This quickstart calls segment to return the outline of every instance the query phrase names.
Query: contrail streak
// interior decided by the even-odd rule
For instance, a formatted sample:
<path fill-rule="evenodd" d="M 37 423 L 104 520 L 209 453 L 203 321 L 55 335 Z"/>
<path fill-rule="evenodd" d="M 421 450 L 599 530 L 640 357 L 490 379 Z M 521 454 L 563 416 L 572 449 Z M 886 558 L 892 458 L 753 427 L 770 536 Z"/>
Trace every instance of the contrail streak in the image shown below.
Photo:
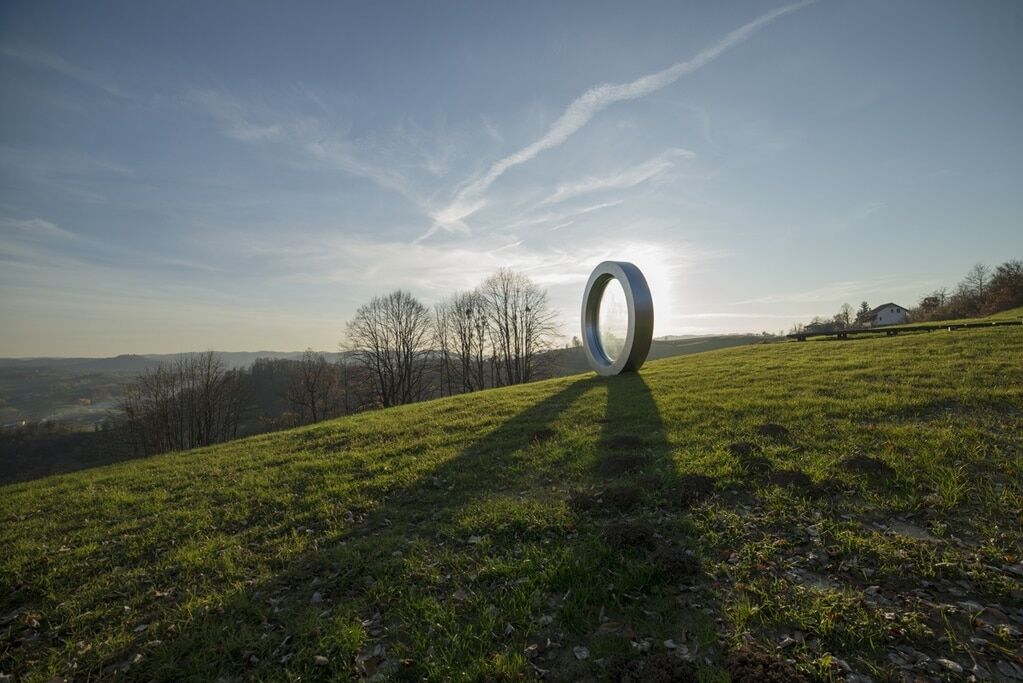
<path fill-rule="evenodd" d="M 512 167 L 525 163 L 544 151 L 559 146 L 591 120 L 595 115 L 613 103 L 643 97 L 670 85 L 682 77 L 706 65 L 730 49 L 742 43 L 758 30 L 782 16 L 793 13 L 816 0 L 807 0 L 779 8 L 758 18 L 731 32 L 715 43 L 688 60 L 676 63 L 660 71 L 646 75 L 627 83 L 598 85 L 590 89 L 574 100 L 543 136 L 529 145 L 494 163 L 487 172 L 461 189 L 452 202 L 432 215 L 435 224 L 420 240 L 433 234 L 439 229 L 468 232 L 463 220 L 486 204 L 481 196 L 499 177 Z"/>

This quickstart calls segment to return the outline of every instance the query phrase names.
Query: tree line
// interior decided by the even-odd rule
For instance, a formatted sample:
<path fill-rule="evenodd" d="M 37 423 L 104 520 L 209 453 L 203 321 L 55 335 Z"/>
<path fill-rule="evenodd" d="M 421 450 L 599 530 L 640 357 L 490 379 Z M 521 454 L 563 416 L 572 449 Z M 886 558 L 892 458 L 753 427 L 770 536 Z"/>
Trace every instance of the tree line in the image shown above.
<path fill-rule="evenodd" d="M 948 320 L 989 315 L 1013 308 L 1023 306 L 1023 260 L 1014 259 L 1005 262 L 993 269 L 981 263 L 975 264 L 954 288 L 941 287 L 922 297 L 911 314 L 914 321 Z"/>
<path fill-rule="evenodd" d="M 260 359 L 247 369 L 228 370 L 214 352 L 193 354 L 143 372 L 126 391 L 115 428 L 122 430 L 134 454 L 148 454 L 199 447 L 258 432 L 312 422 L 357 411 L 406 404 L 430 398 L 531 381 L 545 376 L 542 358 L 555 333 L 555 319 L 545 291 L 523 274 L 503 268 L 469 291 L 457 292 L 430 308 L 409 292 L 400 289 L 374 298 L 358 308 L 347 324 L 338 360 L 330 363 L 324 355 L 307 350 L 300 360 Z"/>
<path fill-rule="evenodd" d="M 982 263 L 974 264 L 953 290 L 943 286 L 921 297 L 917 305 L 908 309 L 909 322 L 922 322 L 960 319 L 991 315 L 1006 310 L 1023 306 L 1023 260 L 1016 259 L 1007 261 L 993 269 Z M 868 325 L 872 317 L 873 310 L 866 300 L 855 311 L 849 303 L 843 304 L 838 312 L 830 317 L 815 316 L 808 324 L 796 323 L 789 331 L 793 334 L 806 331 L 829 332 Z"/>
<path fill-rule="evenodd" d="M 346 326 L 347 338 L 343 345 L 358 368 L 370 378 L 373 399 L 381 408 L 417 401 L 432 395 L 449 395 L 532 381 L 540 376 L 539 355 L 549 348 L 555 331 L 555 321 L 545 291 L 524 275 L 502 268 L 472 290 L 455 293 L 430 309 L 409 293 L 401 290 L 379 297 L 360 307 Z"/>
<path fill-rule="evenodd" d="M 127 390 L 121 402 L 124 432 L 133 452 L 147 454 L 198 447 L 227 440 L 236 437 L 241 407 L 240 383 L 237 371 L 226 370 L 222 361 L 212 351 L 184 356 L 171 364 L 165 364 L 143 373 Z"/>

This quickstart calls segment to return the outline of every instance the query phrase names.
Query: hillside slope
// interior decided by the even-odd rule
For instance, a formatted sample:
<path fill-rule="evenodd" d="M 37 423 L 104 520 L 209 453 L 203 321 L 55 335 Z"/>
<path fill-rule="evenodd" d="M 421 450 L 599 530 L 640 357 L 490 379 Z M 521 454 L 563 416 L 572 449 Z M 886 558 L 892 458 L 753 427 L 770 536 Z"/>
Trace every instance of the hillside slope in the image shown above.
<path fill-rule="evenodd" d="M 578 376 L 348 417 L 315 426 L 0 488 L 0 672 L 28 680 L 122 676 L 134 680 L 429 678 L 655 679 L 659 673 L 722 681 L 758 665 L 779 668 L 781 680 L 797 680 L 779 651 L 808 676 L 839 680 L 850 670 L 877 678 L 906 671 L 960 680 L 975 664 L 996 678 L 1023 673 L 1019 653 L 1023 617 L 1023 329 L 1007 328 L 973 332 L 745 347 L 653 362 L 637 375 L 606 379 Z"/>
<path fill-rule="evenodd" d="M 653 339 L 648 357 L 648 361 L 698 353 L 751 344 L 758 344 L 782 340 L 754 334 L 733 334 L 735 335 L 699 336 L 676 339 Z M 555 377 L 570 374 L 584 373 L 590 370 L 584 350 L 581 346 L 563 349 L 556 349 L 546 352 L 543 357 L 543 361 L 549 369 L 550 376 Z"/>

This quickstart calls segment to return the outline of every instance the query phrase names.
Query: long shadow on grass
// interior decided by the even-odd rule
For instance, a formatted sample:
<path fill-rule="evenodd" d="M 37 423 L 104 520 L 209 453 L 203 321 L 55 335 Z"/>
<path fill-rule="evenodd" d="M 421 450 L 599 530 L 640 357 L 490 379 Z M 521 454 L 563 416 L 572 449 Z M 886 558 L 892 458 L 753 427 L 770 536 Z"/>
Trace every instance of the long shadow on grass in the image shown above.
<path fill-rule="evenodd" d="M 574 610 L 565 609 L 564 618 L 571 625 L 573 615 L 579 624 L 598 611 L 608 621 L 585 637 L 587 646 L 608 659 L 610 671 L 639 680 L 658 677 L 661 667 L 677 666 L 676 651 L 669 652 L 662 644 L 670 641 L 701 654 L 711 654 L 707 647 L 717 640 L 713 621 L 701 610 L 687 608 L 690 594 L 676 595 L 677 588 L 703 583 L 700 550 L 686 510 L 713 491 L 713 480 L 696 475 L 680 476 L 663 419 L 648 385 L 640 374 L 632 373 L 606 379 L 608 399 L 602 439 L 602 452 L 593 469 L 595 500 L 582 499 L 581 516 L 588 519 L 604 544 L 603 567 L 616 577 L 613 590 L 585 592 L 575 598 Z M 636 658 L 636 642 L 651 648 L 649 656 Z M 704 608 L 712 602 L 708 594 L 697 598 Z"/>
<path fill-rule="evenodd" d="M 592 660 L 632 652 L 631 639 L 642 635 L 661 640 L 679 637 L 675 602 L 661 590 L 687 570 L 688 556 L 665 552 L 664 542 L 641 538 L 638 546 L 623 549 L 609 534 L 608 523 L 653 515 L 663 483 L 674 480 L 670 445 L 650 390 L 638 374 L 607 379 L 594 377 L 573 381 L 504 422 L 404 488 L 387 492 L 383 504 L 328 546 L 284 560 L 278 573 L 217 601 L 210 611 L 193 611 L 191 621 L 130 670 L 132 678 L 213 679 L 218 677 L 335 679 L 383 674 L 405 680 L 499 677 L 546 669 L 572 679 L 594 674 Z M 630 509 L 596 509 L 586 513 L 568 505 L 580 488 L 605 491 L 609 484 L 638 487 L 642 495 Z M 607 464 L 620 455 L 638 456 L 641 467 L 620 472 L 606 470 Z M 671 549 L 683 549 L 677 527 L 661 524 Z M 571 649 L 576 645 L 591 648 L 591 661 L 579 662 Z M 595 454 L 585 430 L 589 419 L 600 436 Z M 130 660 L 138 645 L 124 649 L 123 660 Z M 567 422 L 560 419 L 570 409 L 579 419 Z M 615 615 L 621 627 L 608 628 L 609 615 Z"/>
<path fill-rule="evenodd" d="M 606 417 L 604 421 L 603 440 L 608 453 L 598 467 L 612 476 L 616 470 L 615 461 L 616 456 L 635 453 L 650 456 L 647 464 L 653 473 L 668 474 L 673 468 L 671 450 L 662 418 L 648 386 L 639 373 L 628 373 L 606 379 L 608 394 Z M 626 467 L 628 462 L 621 462 Z"/>
<path fill-rule="evenodd" d="M 537 595 L 545 595 L 564 580 L 559 568 L 581 564 L 571 556 L 579 549 L 570 516 L 564 512 L 564 468 L 582 455 L 565 446 L 565 436 L 556 430 L 558 419 L 586 393 L 599 388 L 604 380 L 590 378 L 573 381 L 505 422 L 402 489 L 386 493 L 386 501 L 333 545 L 290 558 L 272 578 L 255 583 L 221 602 L 222 607 L 192 614 L 192 622 L 131 670 L 132 677 L 213 679 L 221 676 L 341 678 L 384 672 L 402 679 L 447 678 L 457 673 L 470 678 L 527 668 L 522 654 L 527 637 L 536 630 Z M 137 647 L 123 650 L 128 661 Z"/>

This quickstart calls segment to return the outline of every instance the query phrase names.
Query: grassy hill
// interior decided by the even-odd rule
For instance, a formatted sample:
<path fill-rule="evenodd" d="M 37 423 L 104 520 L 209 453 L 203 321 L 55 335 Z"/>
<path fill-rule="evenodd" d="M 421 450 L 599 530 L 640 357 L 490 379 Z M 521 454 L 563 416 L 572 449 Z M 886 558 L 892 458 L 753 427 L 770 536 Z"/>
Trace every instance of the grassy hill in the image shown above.
<path fill-rule="evenodd" d="M 758 344 L 782 340 L 754 334 L 735 334 L 731 335 L 703 335 L 684 338 L 653 339 L 648 356 L 648 361 L 752 344 Z M 590 370 L 584 350 L 581 346 L 563 349 L 554 349 L 543 354 L 543 363 L 549 368 L 550 376 L 584 373 Z"/>
<path fill-rule="evenodd" d="M 935 321 L 931 321 L 932 324 L 951 324 L 966 323 L 989 322 L 1019 319 L 1023 317 L 1023 307 L 1017 307 L 997 312 L 989 315 L 971 318 L 955 319 L 948 319 Z"/>
<path fill-rule="evenodd" d="M 971 332 L 751 346 L 651 362 L 640 374 L 609 379 L 577 376 L 353 416 L 305 428 L 0 488 L 0 672 L 26 680 L 123 677 L 134 680 L 501 679 L 516 678 L 654 680 L 756 680 L 756 666 L 775 667 L 781 680 L 796 680 L 785 658 L 807 677 L 843 680 L 849 671 L 893 681 L 905 671 L 961 681 L 975 664 L 997 680 L 1020 672 L 1023 583 L 1023 329 L 1003 328 Z"/>
<path fill-rule="evenodd" d="M 951 319 L 932 321 L 926 321 L 918 323 L 909 323 L 902 325 L 890 325 L 879 328 L 880 331 L 891 330 L 903 330 L 910 331 L 919 327 L 925 327 L 933 325 L 948 325 L 992 323 L 1023 319 L 1023 307 L 1016 307 L 1018 308 L 1009 309 L 985 316 L 971 318 Z"/>

